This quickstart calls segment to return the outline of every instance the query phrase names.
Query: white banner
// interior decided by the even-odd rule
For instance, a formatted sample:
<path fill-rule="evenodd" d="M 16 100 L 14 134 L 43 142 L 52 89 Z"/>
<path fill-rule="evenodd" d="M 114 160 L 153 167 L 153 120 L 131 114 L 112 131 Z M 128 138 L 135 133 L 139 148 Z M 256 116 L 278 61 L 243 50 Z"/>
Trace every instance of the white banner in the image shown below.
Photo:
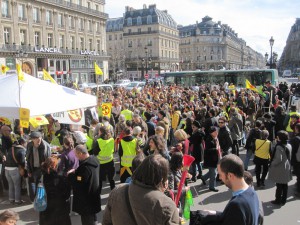
<path fill-rule="evenodd" d="M 56 120 L 60 123 L 68 124 L 81 125 L 85 125 L 85 122 L 84 109 L 80 108 L 82 109 L 72 110 L 71 110 L 64 112 L 60 112 L 51 114 L 55 120 Z"/>

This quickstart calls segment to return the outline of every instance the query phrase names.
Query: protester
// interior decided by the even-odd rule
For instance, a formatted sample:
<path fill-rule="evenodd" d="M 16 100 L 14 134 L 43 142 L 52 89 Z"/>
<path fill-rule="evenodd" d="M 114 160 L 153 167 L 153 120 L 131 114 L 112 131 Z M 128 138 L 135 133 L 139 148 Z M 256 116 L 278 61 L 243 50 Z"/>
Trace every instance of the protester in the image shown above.
<path fill-rule="evenodd" d="M 70 185 L 65 176 L 59 175 L 57 171 L 58 165 L 58 159 L 54 157 L 51 157 L 46 159 L 42 165 L 43 179 L 43 183 L 46 191 L 47 197 L 47 207 L 45 211 L 40 212 L 39 217 L 39 225 L 49 225 L 58 224 L 71 225 L 71 220 L 69 215 L 70 209 L 70 201 L 69 203 L 70 197 L 71 189 Z"/>
<path fill-rule="evenodd" d="M 300 147 L 300 124 L 297 124 L 295 127 L 295 137 L 289 141 L 292 147 L 292 150 L 291 163 L 293 167 L 294 173 L 296 175 L 297 179 L 296 183 L 295 194 L 293 194 L 297 197 L 300 197 L 300 156 Z"/>
<path fill-rule="evenodd" d="M 0 224 L 3 225 L 16 225 L 18 220 L 19 220 L 19 216 L 18 213 L 10 209 L 8 209 L 6 210 L 1 213 L 0 214 Z"/>
<path fill-rule="evenodd" d="M 68 173 L 68 178 L 72 186 L 73 192 L 73 205 L 72 210 L 77 213 L 80 214 L 81 218 L 82 225 L 93 225 L 97 224 L 97 218 L 96 213 L 101 212 L 101 205 L 99 185 L 99 164 L 98 160 L 94 157 L 89 155 L 87 150 L 85 146 L 81 145 L 77 145 L 75 149 L 75 154 L 79 161 L 79 166 L 76 170 L 72 168 Z"/>
<path fill-rule="evenodd" d="M 259 220 L 259 200 L 257 195 L 254 189 L 247 184 L 244 179 L 244 166 L 242 160 L 237 156 L 233 154 L 230 154 L 223 157 L 218 164 L 218 171 L 220 178 L 228 188 L 230 188 L 233 192 L 233 196 L 226 206 L 223 212 L 219 212 L 208 210 L 208 214 L 204 219 L 207 223 L 212 222 L 212 224 L 229 225 L 256 225 Z"/>
<path fill-rule="evenodd" d="M 276 187 L 275 200 L 271 201 L 272 204 L 279 205 L 284 205 L 286 204 L 288 189 L 288 182 L 292 179 L 291 168 L 291 149 L 292 151 L 290 144 L 288 144 L 288 133 L 285 131 L 279 131 L 277 134 L 277 143 L 272 154 L 271 163 L 269 170 L 269 173 L 268 178 L 276 183 Z"/>
<path fill-rule="evenodd" d="M 39 181 L 42 174 L 41 167 L 42 163 L 48 158 L 52 155 L 51 154 L 50 146 L 46 141 L 42 139 L 42 135 L 40 132 L 34 131 L 30 133 L 31 142 L 28 143 L 27 148 L 26 154 L 27 166 L 29 181 L 29 192 L 31 201 L 33 201 L 35 196 L 36 187 Z"/>
<path fill-rule="evenodd" d="M 145 158 L 141 165 L 136 169 L 132 177 L 133 182 L 129 185 L 121 185 L 116 187 L 110 194 L 104 213 L 102 223 L 104 225 L 112 224 L 117 225 L 124 224 L 124 220 L 128 224 L 180 224 L 178 211 L 173 200 L 165 195 L 164 192 L 168 186 L 168 177 L 169 165 L 167 160 L 159 154 L 155 154 Z"/>
<path fill-rule="evenodd" d="M 15 141 L 11 148 L 8 150 L 5 165 L 5 174 L 8 182 L 9 190 L 9 200 L 11 204 L 14 204 L 19 205 L 25 202 L 21 200 L 21 183 L 22 177 L 19 171 L 19 167 L 21 167 L 24 171 L 25 169 L 25 155 L 27 142 L 22 138 L 21 138 L 17 141 Z"/>

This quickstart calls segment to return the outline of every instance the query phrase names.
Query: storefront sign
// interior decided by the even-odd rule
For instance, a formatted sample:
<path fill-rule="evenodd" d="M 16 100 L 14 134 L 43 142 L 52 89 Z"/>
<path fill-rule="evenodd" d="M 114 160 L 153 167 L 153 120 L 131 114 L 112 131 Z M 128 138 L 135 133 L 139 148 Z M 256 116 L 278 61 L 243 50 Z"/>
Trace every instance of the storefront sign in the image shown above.
<path fill-rule="evenodd" d="M 98 56 L 99 54 L 99 53 L 95 51 L 81 50 L 80 53 L 82 55 L 93 55 Z"/>
<path fill-rule="evenodd" d="M 55 48 L 51 47 L 50 48 L 46 47 L 39 47 L 35 46 L 34 51 L 36 52 L 51 53 L 62 53 L 60 49 L 59 48 Z"/>

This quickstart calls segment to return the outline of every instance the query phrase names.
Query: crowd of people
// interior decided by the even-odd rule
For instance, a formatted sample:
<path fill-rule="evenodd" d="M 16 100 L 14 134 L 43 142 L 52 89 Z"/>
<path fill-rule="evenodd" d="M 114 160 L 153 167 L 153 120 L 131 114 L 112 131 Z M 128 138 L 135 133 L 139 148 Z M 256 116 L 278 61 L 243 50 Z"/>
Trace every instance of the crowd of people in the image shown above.
<path fill-rule="evenodd" d="M 188 182 L 196 182 L 199 178 L 204 186 L 208 181 L 208 189 L 213 192 L 218 192 L 218 185 L 226 184 L 235 193 L 222 213 L 209 212 L 207 221 L 216 224 L 257 224 L 259 220 L 259 201 L 255 191 L 247 185 L 243 177 L 252 159 L 255 166 L 256 188 L 265 187 L 265 179 L 269 179 L 276 183 L 276 193 L 272 204 L 285 205 L 287 199 L 288 183 L 292 178 L 292 172 L 297 178 L 295 197 L 300 197 L 300 116 L 295 105 L 290 105 L 294 89 L 285 83 L 280 83 L 276 88 L 267 80 L 264 89 L 264 96 L 254 91 L 242 88 L 238 90 L 227 88 L 231 85 L 198 85 L 192 88 L 187 88 L 175 85 L 165 86 L 160 83 L 145 86 L 142 90 L 133 89 L 129 92 L 122 88 L 111 91 L 98 93 L 97 107 L 85 109 L 85 125 L 80 128 L 58 123 L 48 114 L 49 124 L 33 129 L 21 129 L 17 120 L 13 125 L 1 124 L 1 151 L 2 169 L 0 187 L 0 196 L 6 188 L 9 193 L 10 204 L 23 204 L 21 193 L 27 179 L 30 198 L 34 202 L 36 188 L 42 177 L 48 197 L 48 205 L 46 211 L 40 213 L 40 224 L 72 224 L 69 215 L 70 210 L 81 215 L 81 220 L 84 225 L 97 224 L 96 214 L 101 211 L 101 194 L 103 183 L 108 180 L 111 192 L 103 217 L 103 224 L 121 224 L 125 221 L 133 221 L 129 224 L 179 224 L 184 204 L 185 193 L 189 190 Z M 189 171 L 180 199 L 180 204 L 176 206 L 173 200 L 177 193 L 183 170 Z M 112 102 L 111 117 L 103 116 L 102 105 L 106 102 Z M 195 159 L 190 168 L 183 167 L 183 157 L 186 153 Z M 240 149 L 246 148 L 246 156 L 243 162 L 240 157 Z M 123 185 L 116 186 L 117 172 Z M 120 161 L 120 168 L 116 168 L 115 161 Z M 20 168 L 25 169 L 25 174 L 20 174 Z M 247 206 L 252 210 L 245 213 Z M 69 199 L 73 192 L 73 201 Z M 85 92 L 90 93 L 88 87 Z"/>

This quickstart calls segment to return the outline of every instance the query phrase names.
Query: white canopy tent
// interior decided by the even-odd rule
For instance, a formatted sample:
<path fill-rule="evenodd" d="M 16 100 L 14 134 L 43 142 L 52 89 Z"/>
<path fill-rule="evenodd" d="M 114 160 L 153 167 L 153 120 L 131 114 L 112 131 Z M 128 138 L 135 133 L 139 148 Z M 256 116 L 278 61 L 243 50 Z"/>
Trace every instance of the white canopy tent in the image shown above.
<path fill-rule="evenodd" d="M 91 95 L 80 92 L 60 85 L 54 84 L 48 81 L 41 80 L 24 73 L 25 81 L 19 81 L 17 74 L 4 76 L 0 76 L 0 116 L 17 119 L 19 118 L 19 108 L 26 108 L 30 110 L 30 116 L 35 116 L 83 108 L 95 106 L 97 102 L 96 97 Z"/>

